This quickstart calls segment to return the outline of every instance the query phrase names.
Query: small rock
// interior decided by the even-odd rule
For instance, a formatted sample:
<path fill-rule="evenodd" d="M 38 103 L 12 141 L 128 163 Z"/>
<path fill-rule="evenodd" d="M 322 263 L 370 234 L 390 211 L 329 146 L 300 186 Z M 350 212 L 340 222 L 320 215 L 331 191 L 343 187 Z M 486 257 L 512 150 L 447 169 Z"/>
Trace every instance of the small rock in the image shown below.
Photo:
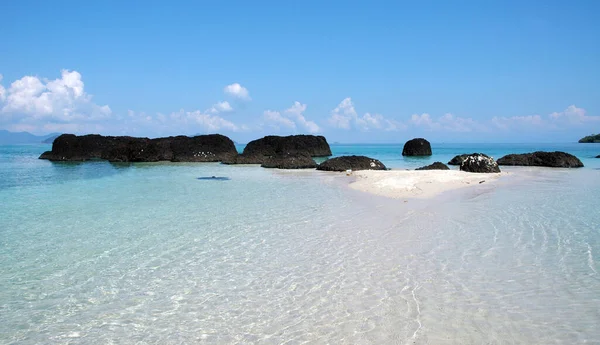
<path fill-rule="evenodd" d="M 450 170 L 450 168 L 446 165 L 441 162 L 434 162 L 433 164 L 425 166 L 415 169 L 416 170 Z"/>

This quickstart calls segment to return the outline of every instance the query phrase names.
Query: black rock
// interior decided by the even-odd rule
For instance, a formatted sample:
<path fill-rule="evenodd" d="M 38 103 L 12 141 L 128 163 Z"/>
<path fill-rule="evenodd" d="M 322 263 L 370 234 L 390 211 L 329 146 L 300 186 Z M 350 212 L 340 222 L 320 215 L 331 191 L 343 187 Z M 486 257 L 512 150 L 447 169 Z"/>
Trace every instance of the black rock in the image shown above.
<path fill-rule="evenodd" d="M 454 157 L 446 164 L 450 165 L 461 165 L 464 160 L 470 154 L 462 154 Z M 471 155 L 476 155 L 479 153 L 474 153 Z"/>
<path fill-rule="evenodd" d="M 312 157 L 331 156 L 331 150 L 324 136 L 304 135 L 294 135 L 290 136 L 268 136 L 249 142 L 244 149 L 243 156 L 267 156 L 290 155 L 298 155 L 305 154 Z"/>
<path fill-rule="evenodd" d="M 237 164 L 261 164 L 269 157 L 257 156 L 236 155 L 229 158 L 222 160 L 221 163 L 230 165 Z"/>
<path fill-rule="evenodd" d="M 402 155 L 405 156 L 428 156 L 432 155 L 431 145 L 426 139 L 420 138 L 416 138 L 408 141 L 404 144 Z"/>
<path fill-rule="evenodd" d="M 317 166 L 316 162 L 312 158 L 311 156 L 305 155 L 281 155 L 267 158 L 265 160 L 261 165 L 261 167 L 266 168 L 289 169 L 307 169 L 316 168 Z"/>
<path fill-rule="evenodd" d="M 474 154 L 472 155 L 467 155 L 463 160 L 460 166 L 460 170 L 463 171 L 477 173 L 499 173 L 501 172 L 497 162 L 492 158 L 486 155 L 482 154 Z"/>
<path fill-rule="evenodd" d="M 568 153 L 557 151 L 553 152 L 537 151 L 537 152 L 521 154 L 510 154 L 498 159 L 498 164 L 508 166 L 533 166 L 550 167 L 573 168 L 584 167 L 583 163 L 576 157 Z"/>
<path fill-rule="evenodd" d="M 53 161 L 86 161 L 92 159 L 102 159 L 114 162 L 153 162 L 162 161 L 185 162 L 215 162 L 235 157 L 237 152 L 232 141 L 225 136 L 217 134 L 196 136 L 192 137 L 180 136 L 154 139 L 123 136 L 116 137 L 112 136 L 90 135 L 78 136 L 71 134 L 62 134 L 53 141 L 52 150 L 42 154 L 39 159 L 47 159 Z"/>
<path fill-rule="evenodd" d="M 374 159 L 364 156 L 356 156 L 344 156 L 332 158 L 325 161 L 317 166 L 317 170 L 332 171 L 360 170 L 385 170 L 387 169 L 383 163 L 378 160 Z"/>
<path fill-rule="evenodd" d="M 450 170 L 449 167 L 441 162 L 434 162 L 433 164 L 425 166 L 415 169 L 416 170 Z"/>
<path fill-rule="evenodd" d="M 302 156 L 317 157 L 331 156 L 331 150 L 324 136 L 304 135 L 294 135 L 290 136 L 268 136 L 249 142 L 244 149 L 242 154 L 222 162 L 226 164 L 263 164 L 273 157 L 298 157 Z"/>
<path fill-rule="evenodd" d="M 600 155 L 599 155 L 594 158 L 600 158 Z"/>

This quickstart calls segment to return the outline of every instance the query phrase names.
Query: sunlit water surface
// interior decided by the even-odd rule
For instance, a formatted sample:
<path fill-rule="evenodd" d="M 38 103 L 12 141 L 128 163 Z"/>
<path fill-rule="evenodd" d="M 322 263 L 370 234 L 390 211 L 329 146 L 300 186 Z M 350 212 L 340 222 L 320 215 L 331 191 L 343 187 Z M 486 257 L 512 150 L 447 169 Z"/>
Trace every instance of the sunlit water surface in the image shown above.
<path fill-rule="evenodd" d="M 334 344 L 413 344 L 596 343 L 600 342 L 600 197 L 600 171 L 592 167 L 574 169 L 510 168 L 510 174 L 496 183 L 484 184 L 426 201 L 384 199 L 356 192 L 344 187 L 351 178 L 335 173 L 273 171 L 252 166 L 165 163 L 118 165 L 101 162 L 65 164 L 36 160 L 44 146 L 0 147 L 0 344 L 221 344 L 244 343 L 271 344 L 329 343 Z"/>

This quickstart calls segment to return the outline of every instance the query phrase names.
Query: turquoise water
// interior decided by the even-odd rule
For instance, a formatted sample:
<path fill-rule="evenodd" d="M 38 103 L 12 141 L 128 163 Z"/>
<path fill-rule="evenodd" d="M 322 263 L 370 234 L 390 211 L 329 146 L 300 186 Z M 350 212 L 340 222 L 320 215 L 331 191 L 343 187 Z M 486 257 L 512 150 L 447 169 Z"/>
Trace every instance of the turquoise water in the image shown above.
<path fill-rule="evenodd" d="M 349 180 L 342 174 L 309 171 L 292 172 L 210 163 L 190 164 L 182 163 L 112 164 L 105 162 L 53 163 L 36 159 L 48 146 L 0 146 L 0 344 L 233 344 L 237 343 L 276 344 L 324 343 L 363 344 L 597 343 L 600 338 L 600 211 L 600 163 L 591 158 L 600 153 L 600 145 L 434 145 L 435 156 L 421 160 L 403 160 L 400 145 L 333 145 L 334 154 L 367 154 L 397 169 L 418 166 L 437 160 L 446 161 L 457 153 L 480 151 L 497 157 L 505 153 L 556 149 L 576 154 L 586 165 L 586 169 L 507 168 L 512 173 L 494 184 L 486 184 L 423 202 L 384 199 L 353 191 L 345 186 Z M 205 176 L 228 176 L 229 180 L 198 180 Z"/>
<path fill-rule="evenodd" d="M 563 143 L 557 144 L 542 143 L 512 144 L 445 144 L 432 143 L 433 156 L 427 157 L 402 157 L 403 144 L 335 144 L 331 145 L 333 156 L 352 155 L 364 155 L 378 159 L 391 168 L 405 168 L 412 169 L 438 161 L 446 163 L 455 156 L 459 154 L 478 152 L 485 153 L 497 159 L 505 155 L 513 153 L 524 153 L 538 151 L 562 151 L 570 153 L 578 157 L 586 167 L 600 168 L 600 159 L 595 158 L 600 152 L 600 143 L 596 144 Z M 245 145 L 237 144 L 238 152 L 242 152 Z M 318 162 L 325 159 L 316 158 Z"/>

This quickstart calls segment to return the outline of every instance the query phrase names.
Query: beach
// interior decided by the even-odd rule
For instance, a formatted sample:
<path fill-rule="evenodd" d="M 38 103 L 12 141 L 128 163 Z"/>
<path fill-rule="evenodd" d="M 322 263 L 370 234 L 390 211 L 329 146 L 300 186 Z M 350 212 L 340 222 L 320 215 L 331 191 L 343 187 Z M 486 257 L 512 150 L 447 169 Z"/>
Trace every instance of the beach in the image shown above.
<path fill-rule="evenodd" d="M 404 170 L 378 171 L 367 171 L 361 171 L 353 172 L 352 175 L 356 176 L 356 181 L 350 183 L 350 187 L 357 190 L 365 192 L 397 199 L 414 198 L 430 198 L 445 192 L 467 187 L 474 187 L 480 184 L 487 183 L 493 183 L 507 173 L 481 173 L 483 174 L 465 172 L 454 170 L 430 170 L 426 171 Z"/>
<path fill-rule="evenodd" d="M 409 171 L 380 156 L 393 170 L 346 173 L 265 169 L 255 166 L 229 166 L 217 163 L 164 163 L 111 164 L 107 162 L 53 163 L 37 159 L 41 149 L 23 147 L 4 149 L 0 195 L 0 228 L 2 232 L 0 279 L 0 343 L 46 344 L 133 343 L 265 344 L 298 343 L 382 344 L 497 343 L 578 343 L 598 340 L 598 254 L 598 173 L 596 169 L 511 168 L 492 176 L 451 171 Z M 228 176 L 229 180 L 197 179 L 207 176 Z M 425 160 L 408 163 L 424 166 Z"/>

